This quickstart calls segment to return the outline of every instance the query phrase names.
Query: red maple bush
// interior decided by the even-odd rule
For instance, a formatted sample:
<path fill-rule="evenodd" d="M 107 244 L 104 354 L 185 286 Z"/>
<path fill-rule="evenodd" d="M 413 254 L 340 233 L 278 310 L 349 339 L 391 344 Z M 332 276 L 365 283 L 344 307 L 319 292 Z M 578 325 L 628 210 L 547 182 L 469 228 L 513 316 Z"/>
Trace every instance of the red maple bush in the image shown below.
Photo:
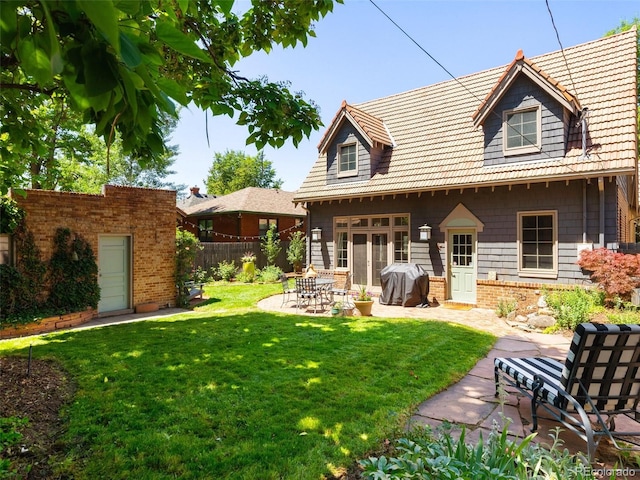
<path fill-rule="evenodd" d="M 599 248 L 594 250 L 583 250 L 577 263 L 582 268 L 587 271 L 591 272 L 590 278 L 595 283 L 605 292 L 606 300 L 610 302 L 618 298 L 624 301 L 628 301 L 631 298 L 632 290 L 640 285 L 640 255 L 626 254 L 614 252 L 605 248 Z"/>

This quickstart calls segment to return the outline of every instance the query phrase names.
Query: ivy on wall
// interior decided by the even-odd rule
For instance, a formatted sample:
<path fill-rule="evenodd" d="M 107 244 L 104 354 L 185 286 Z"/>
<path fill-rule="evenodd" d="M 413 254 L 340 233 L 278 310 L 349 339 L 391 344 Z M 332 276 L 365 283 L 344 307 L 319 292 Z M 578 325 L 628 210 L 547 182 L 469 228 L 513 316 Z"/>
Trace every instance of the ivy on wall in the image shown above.
<path fill-rule="evenodd" d="M 63 314 L 84 310 L 88 307 L 96 308 L 100 298 L 97 263 L 91 247 L 82 237 L 65 228 L 57 229 L 54 241 L 54 252 L 49 262 L 44 262 L 32 236 L 21 220 L 19 224 L 14 230 L 14 238 L 16 253 L 16 265 L 0 265 L 0 327 L 5 324 L 17 325 L 29 323 L 48 316 Z"/>
<path fill-rule="evenodd" d="M 71 231 L 67 228 L 58 228 L 54 240 L 54 250 L 49 265 L 49 280 L 50 290 L 48 302 L 52 309 L 59 313 L 69 313 L 83 310 L 88 307 L 97 308 L 100 297 L 98 282 L 98 269 L 94 253 L 89 243 L 80 236 L 75 234 L 73 240 Z"/>

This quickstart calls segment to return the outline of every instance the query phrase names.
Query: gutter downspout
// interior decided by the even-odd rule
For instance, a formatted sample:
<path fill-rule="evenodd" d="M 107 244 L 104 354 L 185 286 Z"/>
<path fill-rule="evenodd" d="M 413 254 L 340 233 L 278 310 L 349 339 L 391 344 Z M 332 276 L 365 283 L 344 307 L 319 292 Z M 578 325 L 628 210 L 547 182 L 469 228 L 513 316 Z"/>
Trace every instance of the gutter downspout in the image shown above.
<path fill-rule="evenodd" d="M 604 177 L 598 177 L 599 203 L 600 207 L 599 218 L 599 245 L 602 249 L 605 245 L 604 241 L 605 217 L 605 205 L 604 182 Z"/>
<path fill-rule="evenodd" d="M 306 263 L 305 268 L 311 264 L 311 240 L 310 242 L 311 236 L 311 211 L 307 208 L 306 204 L 301 204 L 301 206 L 307 213 L 306 224 L 305 229 L 305 233 L 307 240 L 306 242 L 307 246 Z"/>
<path fill-rule="evenodd" d="M 582 243 L 586 245 L 587 239 L 587 181 L 584 179 L 582 189 L 582 201 L 583 205 L 582 210 L 582 231 L 583 229 L 582 238 Z"/>

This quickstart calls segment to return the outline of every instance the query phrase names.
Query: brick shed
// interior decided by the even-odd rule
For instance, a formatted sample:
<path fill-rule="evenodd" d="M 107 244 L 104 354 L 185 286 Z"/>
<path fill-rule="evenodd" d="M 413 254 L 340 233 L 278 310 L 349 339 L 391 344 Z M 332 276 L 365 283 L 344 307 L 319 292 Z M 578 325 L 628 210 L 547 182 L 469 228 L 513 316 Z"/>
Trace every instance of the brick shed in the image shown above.
<path fill-rule="evenodd" d="M 175 306 L 174 260 L 175 252 L 176 209 L 176 191 L 105 185 L 100 195 L 37 190 L 26 190 L 26 197 L 10 194 L 26 212 L 26 226 L 34 235 L 37 247 L 41 250 L 43 260 L 48 261 L 52 253 L 54 235 L 58 228 L 69 228 L 73 234 L 78 234 L 91 244 L 98 263 L 101 294 L 98 310 L 100 314 L 131 310 L 142 305 L 155 304 L 159 307 Z"/>

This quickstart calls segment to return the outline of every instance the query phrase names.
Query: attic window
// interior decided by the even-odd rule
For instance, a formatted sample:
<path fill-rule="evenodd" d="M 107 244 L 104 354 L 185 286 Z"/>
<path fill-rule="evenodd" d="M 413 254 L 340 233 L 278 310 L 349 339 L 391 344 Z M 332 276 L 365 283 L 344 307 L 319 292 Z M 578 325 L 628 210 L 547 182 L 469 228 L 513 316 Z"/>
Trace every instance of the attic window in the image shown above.
<path fill-rule="evenodd" d="M 357 148 L 356 143 L 340 145 L 338 149 L 338 176 L 348 176 L 357 174 Z"/>
<path fill-rule="evenodd" d="M 505 155 L 513 155 L 540 152 L 541 110 L 540 106 L 536 106 L 532 108 L 505 111 L 503 114 L 503 126 L 504 136 L 503 149 Z"/>

